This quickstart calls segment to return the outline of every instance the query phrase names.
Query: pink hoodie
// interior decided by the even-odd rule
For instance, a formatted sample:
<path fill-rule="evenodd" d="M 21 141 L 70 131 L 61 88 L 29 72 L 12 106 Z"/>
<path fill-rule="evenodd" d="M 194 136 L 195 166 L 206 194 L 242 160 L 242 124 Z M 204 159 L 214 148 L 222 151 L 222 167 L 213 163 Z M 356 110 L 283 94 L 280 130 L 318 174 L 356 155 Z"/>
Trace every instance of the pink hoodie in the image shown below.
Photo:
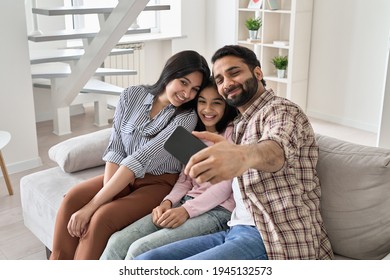
<path fill-rule="evenodd" d="M 198 216 L 210 210 L 219 205 L 230 211 L 234 210 L 235 204 L 232 193 L 232 180 L 226 180 L 214 185 L 208 182 L 200 184 L 196 183 L 193 179 L 186 175 L 182 171 L 176 183 L 170 193 L 162 200 L 170 200 L 174 206 L 186 195 L 193 197 L 193 199 L 187 201 L 182 205 L 189 214 L 190 218 Z M 231 139 L 233 128 L 232 126 L 228 126 L 222 135 L 231 142 Z M 209 145 L 213 143 L 204 142 Z"/>

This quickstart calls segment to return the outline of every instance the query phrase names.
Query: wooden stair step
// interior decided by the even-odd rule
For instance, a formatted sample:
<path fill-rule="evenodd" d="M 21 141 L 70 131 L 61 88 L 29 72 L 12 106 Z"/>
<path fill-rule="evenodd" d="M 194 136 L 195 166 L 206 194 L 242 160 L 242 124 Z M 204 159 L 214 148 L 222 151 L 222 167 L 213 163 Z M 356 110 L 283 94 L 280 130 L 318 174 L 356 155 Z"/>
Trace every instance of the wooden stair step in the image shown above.
<path fill-rule="evenodd" d="M 124 88 L 95 79 L 90 79 L 83 88 L 80 92 L 83 93 L 94 93 L 111 95 L 115 96 L 119 96 L 122 92 Z M 51 88 L 50 80 L 46 79 L 33 79 L 33 86 L 38 88 L 42 88 L 49 89 Z"/>
<path fill-rule="evenodd" d="M 37 8 L 32 8 L 32 13 L 49 16 L 69 15 L 82 14 L 110 14 L 115 7 L 109 6 L 89 6 L 83 5 L 81 6 L 66 7 L 60 6 L 62 7 L 42 8 L 43 7 Z M 145 7 L 144 11 L 153 11 L 170 10 L 170 5 L 149 5 Z"/>
<path fill-rule="evenodd" d="M 49 63 L 37 64 L 31 65 L 31 74 L 33 79 L 39 78 L 43 78 L 48 79 L 55 78 L 68 77 L 71 73 L 71 68 L 69 64 L 60 62 L 53 62 Z M 134 70 L 122 69 L 102 68 L 98 68 L 95 73 L 95 76 L 100 76 L 123 75 L 136 75 L 138 71 Z"/>
<path fill-rule="evenodd" d="M 65 61 L 78 60 L 83 55 L 85 51 L 81 48 L 77 48 L 73 49 L 69 48 L 70 49 L 57 49 L 35 50 L 30 50 L 30 63 L 33 64 L 52 62 L 61 62 Z M 109 55 L 117 55 L 130 54 L 134 53 L 134 49 L 113 49 Z"/>
<path fill-rule="evenodd" d="M 67 40 L 78 39 L 93 38 L 97 35 L 99 31 L 97 30 L 77 29 L 72 30 L 62 30 L 47 32 L 44 34 L 30 34 L 27 39 L 34 42 L 45 42 L 50 41 Z M 143 34 L 152 32 L 150 28 L 146 28 L 142 29 L 128 29 L 125 35 L 136 34 Z"/>

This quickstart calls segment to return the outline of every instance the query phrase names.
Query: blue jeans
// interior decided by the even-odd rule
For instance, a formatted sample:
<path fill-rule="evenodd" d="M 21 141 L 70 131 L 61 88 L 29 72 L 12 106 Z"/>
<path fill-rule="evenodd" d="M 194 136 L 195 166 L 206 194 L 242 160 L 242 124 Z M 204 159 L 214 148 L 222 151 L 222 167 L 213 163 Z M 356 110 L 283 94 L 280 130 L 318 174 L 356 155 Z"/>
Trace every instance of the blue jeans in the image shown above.
<path fill-rule="evenodd" d="M 144 253 L 135 258 L 137 260 L 180 260 L 184 259 L 189 260 L 261 260 L 268 259 L 261 236 L 256 227 L 243 225 L 236 225 L 225 231 L 178 241 Z"/>
<path fill-rule="evenodd" d="M 103 253 L 100 258 L 102 260 L 109 260 L 131 259 L 145 252 L 176 241 L 196 236 L 203 235 L 225 230 L 228 228 L 227 223 L 230 220 L 231 212 L 220 206 L 218 206 L 205 213 L 196 217 L 188 219 L 184 224 L 176 228 L 160 228 L 154 225 L 152 221 L 152 215 L 150 214 L 133 223 L 120 231 L 113 234 L 110 238 Z M 185 200 L 193 199 L 186 195 L 181 201 L 180 205 L 184 204 Z"/>

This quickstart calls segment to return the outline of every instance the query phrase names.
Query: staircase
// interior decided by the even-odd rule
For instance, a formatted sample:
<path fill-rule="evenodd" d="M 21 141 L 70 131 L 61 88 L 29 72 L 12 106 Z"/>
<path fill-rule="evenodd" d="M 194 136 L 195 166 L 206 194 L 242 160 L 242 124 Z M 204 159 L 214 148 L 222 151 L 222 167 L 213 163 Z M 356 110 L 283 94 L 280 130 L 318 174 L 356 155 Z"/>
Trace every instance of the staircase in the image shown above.
<path fill-rule="evenodd" d="M 131 28 L 137 17 L 142 11 L 170 10 L 170 5 L 159 5 L 147 6 L 149 0 L 120 0 L 115 7 L 82 6 L 66 7 L 32 7 L 32 13 L 36 15 L 57 16 L 88 14 L 98 14 L 100 30 L 60 30 L 43 34 L 35 25 L 35 32 L 27 36 L 29 40 L 37 43 L 42 42 L 76 39 L 83 39 L 83 48 L 71 48 L 31 51 L 30 56 L 31 69 L 34 87 L 50 89 L 52 105 L 54 134 L 63 135 L 71 133 L 70 115 L 69 106 L 94 102 L 95 110 L 95 124 L 99 126 L 108 124 L 108 118 L 107 107 L 114 107 L 123 88 L 103 81 L 102 77 L 121 75 L 138 75 L 136 70 L 100 68 L 106 57 L 133 53 L 133 49 L 116 49 L 115 47 L 124 34 L 130 34 L 149 33 L 150 29 Z"/>

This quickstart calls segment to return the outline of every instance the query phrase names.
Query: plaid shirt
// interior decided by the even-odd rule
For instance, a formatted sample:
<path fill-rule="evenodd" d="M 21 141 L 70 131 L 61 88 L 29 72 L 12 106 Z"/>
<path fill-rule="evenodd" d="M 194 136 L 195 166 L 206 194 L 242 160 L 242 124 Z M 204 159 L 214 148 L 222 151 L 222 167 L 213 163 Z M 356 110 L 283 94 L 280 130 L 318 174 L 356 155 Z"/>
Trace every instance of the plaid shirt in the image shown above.
<path fill-rule="evenodd" d="M 261 233 L 269 259 L 333 259 L 333 254 L 320 212 L 320 197 L 321 193 L 319 180 L 316 173 L 316 165 L 318 157 L 318 148 L 313 130 L 306 116 L 298 106 L 286 99 L 275 96 L 272 90 L 267 90 L 240 117 L 235 120 L 233 138 L 234 142 L 238 144 L 252 144 L 267 140 L 275 141 L 282 147 L 285 157 L 285 163 L 281 170 L 272 173 L 251 169 L 238 178 L 241 191 L 245 205 L 253 214 L 256 226 Z"/>

